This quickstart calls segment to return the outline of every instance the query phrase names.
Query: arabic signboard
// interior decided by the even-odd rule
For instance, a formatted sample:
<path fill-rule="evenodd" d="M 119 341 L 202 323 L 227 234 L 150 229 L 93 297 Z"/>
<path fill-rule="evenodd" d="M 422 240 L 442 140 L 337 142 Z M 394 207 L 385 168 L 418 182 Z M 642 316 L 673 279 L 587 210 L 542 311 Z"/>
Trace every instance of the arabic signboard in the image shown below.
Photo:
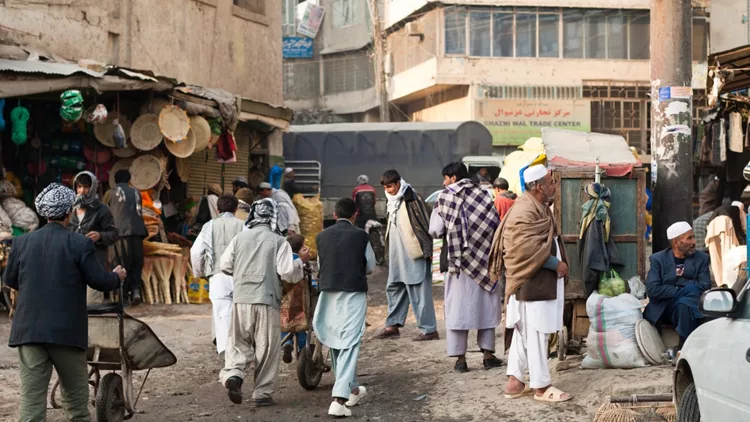
<path fill-rule="evenodd" d="M 313 58 L 313 39 L 305 37 L 283 37 L 283 58 Z"/>
<path fill-rule="evenodd" d="M 297 29 L 297 33 L 311 38 L 315 38 L 321 25 L 325 12 L 324 8 L 315 4 L 307 3 L 306 7 Z"/>
<path fill-rule="evenodd" d="M 521 145 L 528 139 L 532 137 L 541 137 L 541 128 L 548 127 L 580 131 L 590 131 L 591 121 L 591 106 L 589 100 L 515 100 L 488 99 L 476 101 L 475 120 L 479 121 L 487 127 L 493 136 L 493 145 Z"/>

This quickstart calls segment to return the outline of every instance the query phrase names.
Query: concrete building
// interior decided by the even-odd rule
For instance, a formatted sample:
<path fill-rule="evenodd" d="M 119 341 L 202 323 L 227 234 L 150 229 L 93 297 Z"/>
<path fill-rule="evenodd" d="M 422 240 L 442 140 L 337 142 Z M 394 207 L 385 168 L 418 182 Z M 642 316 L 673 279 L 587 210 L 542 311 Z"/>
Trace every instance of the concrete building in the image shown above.
<path fill-rule="evenodd" d="M 750 2 L 746 2 L 733 0 L 711 0 L 710 9 L 710 14 L 712 23 L 710 37 L 711 41 L 710 46 L 710 53 L 715 53 L 729 50 L 738 47 L 750 44 Z"/>
<path fill-rule="evenodd" d="M 649 121 L 650 117 L 649 0 L 620 0 L 603 3 L 592 0 L 490 0 L 458 1 L 392 0 L 383 3 L 382 17 L 388 32 L 388 93 L 394 120 L 437 121 L 471 119 L 481 121 L 492 130 L 496 153 L 501 154 L 533 136 L 539 136 L 541 126 L 550 126 L 623 135 L 632 146 L 647 154 L 650 149 Z M 375 74 L 367 74 L 363 86 L 342 82 L 361 75 L 352 69 L 339 65 L 325 47 L 342 41 L 341 28 L 336 28 L 331 19 L 344 4 L 351 8 L 366 8 L 366 0 L 323 0 L 328 22 L 315 41 L 325 46 L 306 64 L 296 60 L 285 60 L 285 78 L 297 74 L 297 69 L 307 65 L 309 75 L 317 71 L 318 79 L 333 83 L 317 85 L 318 90 L 299 87 L 285 79 L 285 104 L 295 109 L 322 109 L 333 115 L 329 120 L 361 121 L 377 119 L 377 100 L 374 87 Z M 708 10 L 704 3 L 694 3 L 693 34 L 693 58 L 694 118 L 700 118 L 705 103 L 706 59 L 708 52 Z M 367 47 L 358 51 L 359 69 L 374 68 Z M 355 26 L 359 34 L 370 33 L 365 21 Z M 354 51 L 338 51 L 342 64 Z"/>
<path fill-rule="evenodd" d="M 103 63 L 148 71 L 189 84 L 222 89 L 243 99 L 243 103 L 251 106 L 254 118 L 283 103 L 282 62 L 282 3 L 274 0 L 0 0 L 0 54 L 3 46 L 16 46 L 75 63 L 82 59 L 90 59 Z M 247 177 L 251 144 L 259 147 L 266 157 L 264 165 L 282 159 L 281 135 L 276 131 L 261 142 L 252 138 L 252 124 L 241 124 L 235 133 L 238 145 L 237 164 L 227 165 L 226 178 L 242 175 Z M 217 182 L 223 165 L 209 165 L 211 174 L 205 182 Z M 189 187 L 192 194 L 200 193 L 204 185 L 196 183 Z M 196 158 L 195 165 L 207 166 L 208 160 Z"/>

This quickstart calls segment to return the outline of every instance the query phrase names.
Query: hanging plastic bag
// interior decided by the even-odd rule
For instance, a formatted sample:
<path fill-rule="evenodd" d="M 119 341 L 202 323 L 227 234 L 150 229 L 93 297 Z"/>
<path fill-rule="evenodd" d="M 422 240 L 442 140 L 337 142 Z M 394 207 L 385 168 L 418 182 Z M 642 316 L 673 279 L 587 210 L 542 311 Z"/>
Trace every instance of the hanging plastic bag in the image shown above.
<path fill-rule="evenodd" d="M 614 269 L 601 274 L 598 289 L 598 293 L 604 296 L 611 297 L 615 297 L 627 292 L 627 284 Z"/>

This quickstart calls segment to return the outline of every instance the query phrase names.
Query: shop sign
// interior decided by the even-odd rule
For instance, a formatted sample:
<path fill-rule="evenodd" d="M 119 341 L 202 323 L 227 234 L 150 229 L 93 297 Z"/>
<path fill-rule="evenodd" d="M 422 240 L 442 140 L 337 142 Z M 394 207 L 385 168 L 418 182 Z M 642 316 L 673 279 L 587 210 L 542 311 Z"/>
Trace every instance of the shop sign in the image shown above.
<path fill-rule="evenodd" d="M 309 3 L 307 3 L 297 29 L 297 33 L 311 38 L 315 38 L 318 32 L 325 13 L 324 7 Z"/>
<path fill-rule="evenodd" d="M 547 127 L 579 131 L 590 131 L 591 123 L 591 105 L 589 100 L 520 100 L 486 99 L 477 101 L 475 109 L 475 119 L 485 125 L 492 134 L 493 145 L 521 145 L 531 137 L 541 137 L 541 129 Z"/>
<path fill-rule="evenodd" d="M 313 39 L 305 37 L 283 37 L 283 58 L 313 58 Z"/>

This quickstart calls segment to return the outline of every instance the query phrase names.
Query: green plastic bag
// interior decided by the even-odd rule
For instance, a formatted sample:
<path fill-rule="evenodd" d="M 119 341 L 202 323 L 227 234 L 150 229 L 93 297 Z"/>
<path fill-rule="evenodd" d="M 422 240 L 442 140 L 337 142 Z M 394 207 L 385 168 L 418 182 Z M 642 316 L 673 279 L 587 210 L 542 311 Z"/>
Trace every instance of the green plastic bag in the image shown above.
<path fill-rule="evenodd" d="M 601 274 L 597 292 L 601 295 L 609 297 L 614 297 L 627 292 L 627 284 L 614 269 Z"/>

